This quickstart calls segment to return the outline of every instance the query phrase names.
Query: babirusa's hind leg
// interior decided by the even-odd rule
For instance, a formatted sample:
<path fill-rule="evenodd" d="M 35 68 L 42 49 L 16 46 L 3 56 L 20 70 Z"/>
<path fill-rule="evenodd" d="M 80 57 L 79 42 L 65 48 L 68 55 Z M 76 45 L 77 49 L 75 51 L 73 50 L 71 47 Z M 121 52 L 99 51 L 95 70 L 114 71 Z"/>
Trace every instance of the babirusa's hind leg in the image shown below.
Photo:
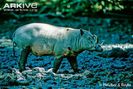
<path fill-rule="evenodd" d="M 28 54 L 30 53 L 30 47 L 29 46 L 27 47 L 21 51 L 21 54 L 19 62 L 19 69 L 22 73 L 23 70 L 25 70 L 25 65 L 27 61 Z"/>
<path fill-rule="evenodd" d="M 58 70 L 60 66 L 63 59 L 61 58 L 57 58 L 54 60 L 53 67 L 53 71 L 55 74 Z"/>
<path fill-rule="evenodd" d="M 76 56 L 70 56 L 72 57 L 68 57 L 68 60 L 71 66 L 74 71 L 75 72 L 79 72 L 77 63 Z"/>

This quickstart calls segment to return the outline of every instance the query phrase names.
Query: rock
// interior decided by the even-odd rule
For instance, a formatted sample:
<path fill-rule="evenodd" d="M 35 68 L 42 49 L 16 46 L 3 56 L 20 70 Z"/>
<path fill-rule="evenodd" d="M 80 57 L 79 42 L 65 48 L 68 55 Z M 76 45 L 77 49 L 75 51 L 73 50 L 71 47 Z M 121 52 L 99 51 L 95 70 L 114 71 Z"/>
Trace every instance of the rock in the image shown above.
<path fill-rule="evenodd" d="M 112 64 L 111 67 L 117 69 L 123 69 L 127 66 L 126 65 L 116 64 Z"/>
<path fill-rule="evenodd" d="M 21 73 L 24 75 L 32 75 L 33 74 L 32 70 L 26 70 Z"/>
<path fill-rule="evenodd" d="M 44 75 L 40 73 L 38 73 L 37 72 L 36 77 L 40 79 L 44 77 Z"/>
<path fill-rule="evenodd" d="M 93 78 L 94 77 L 93 73 L 87 70 L 85 70 L 83 74 L 85 76 L 87 77 L 85 78 Z"/>
<path fill-rule="evenodd" d="M 21 72 L 17 69 L 13 68 L 12 70 L 12 74 L 13 74 L 16 80 L 14 81 L 18 84 L 23 85 L 28 85 L 30 83 Z"/>
<path fill-rule="evenodd" d="M 33 72 L 37 72 L 44 73 L 46 72 L 44 68 L 38 67 L 36 67 L 32 69 Z"/>
<path fill-rule="evenodd" d="M 21 85 L 29 85 L 30 81 L 29 81 L 26 79 L 22 77 L 21 77 L 17 79 L 16 82 Z"/>
<path fill-rule="evenodd" d="M 58 75 L 52 71 L 54 69 L 52 68 L 48 70 L 47 69 L 46 74 L 50 74 L 56 76 L 54 75 Z"/>

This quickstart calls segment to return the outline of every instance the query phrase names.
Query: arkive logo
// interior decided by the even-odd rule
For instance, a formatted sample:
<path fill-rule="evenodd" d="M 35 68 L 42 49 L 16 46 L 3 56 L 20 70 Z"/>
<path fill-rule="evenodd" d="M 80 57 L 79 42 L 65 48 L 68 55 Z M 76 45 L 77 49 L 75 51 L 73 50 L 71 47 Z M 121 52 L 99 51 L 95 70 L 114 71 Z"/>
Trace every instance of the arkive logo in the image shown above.
<path fill-rule="evenodd" d="M 37 3 L 6 3 L 3 8 L 5 9 L 6 8 L 37 8 Z"/>
<path fill-rule="evenodd" d="M 6 11 L 30 11 L 37 10 L 37 3 L 5 3 L 4 7 L 3 5 L 3 10 Z"/>

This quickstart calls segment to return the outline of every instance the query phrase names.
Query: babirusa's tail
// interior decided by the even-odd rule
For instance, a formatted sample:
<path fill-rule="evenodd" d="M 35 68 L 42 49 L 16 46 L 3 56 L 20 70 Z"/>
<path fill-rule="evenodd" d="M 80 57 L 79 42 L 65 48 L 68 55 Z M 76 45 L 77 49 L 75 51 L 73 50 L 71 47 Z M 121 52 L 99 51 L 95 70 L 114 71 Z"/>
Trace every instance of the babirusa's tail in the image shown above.
<path fill-rule="evenodd" d="M 15 57 L 16 56 L 15 51 L 16 44 L 17 43 L 13 42 L 13 56 Z"/>

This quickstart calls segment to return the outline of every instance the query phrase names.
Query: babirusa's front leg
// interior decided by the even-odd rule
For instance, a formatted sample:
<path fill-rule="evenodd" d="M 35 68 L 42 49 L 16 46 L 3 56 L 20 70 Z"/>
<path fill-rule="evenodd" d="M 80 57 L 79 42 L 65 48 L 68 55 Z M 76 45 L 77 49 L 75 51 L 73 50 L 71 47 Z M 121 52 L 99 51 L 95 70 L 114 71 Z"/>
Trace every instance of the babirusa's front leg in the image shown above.
<path fill-rule="evenodd" d="M 29 46 L 27 47 L 21 51 L 21 54 L 19 62 L 19 69 L 21 72 L 25 70 L 25 65 L 27 61 L 28 54 L 30 53 L 30 47 Z"/>
<path fill-rule="evenodd" d="M 60 66 L 63 59 L 64 58 L 57 58 L 54 60 L 53 67 L 53 71 L 55 74 L 58 70 Z"/>
<path fill-rule="evenodd" d="M 68 57 L 68 60 L 71 66 L 74 71 L 75 72 L 79 72 L 77 63 L 76 56 L 70 56 L 72 57 Z"/>

